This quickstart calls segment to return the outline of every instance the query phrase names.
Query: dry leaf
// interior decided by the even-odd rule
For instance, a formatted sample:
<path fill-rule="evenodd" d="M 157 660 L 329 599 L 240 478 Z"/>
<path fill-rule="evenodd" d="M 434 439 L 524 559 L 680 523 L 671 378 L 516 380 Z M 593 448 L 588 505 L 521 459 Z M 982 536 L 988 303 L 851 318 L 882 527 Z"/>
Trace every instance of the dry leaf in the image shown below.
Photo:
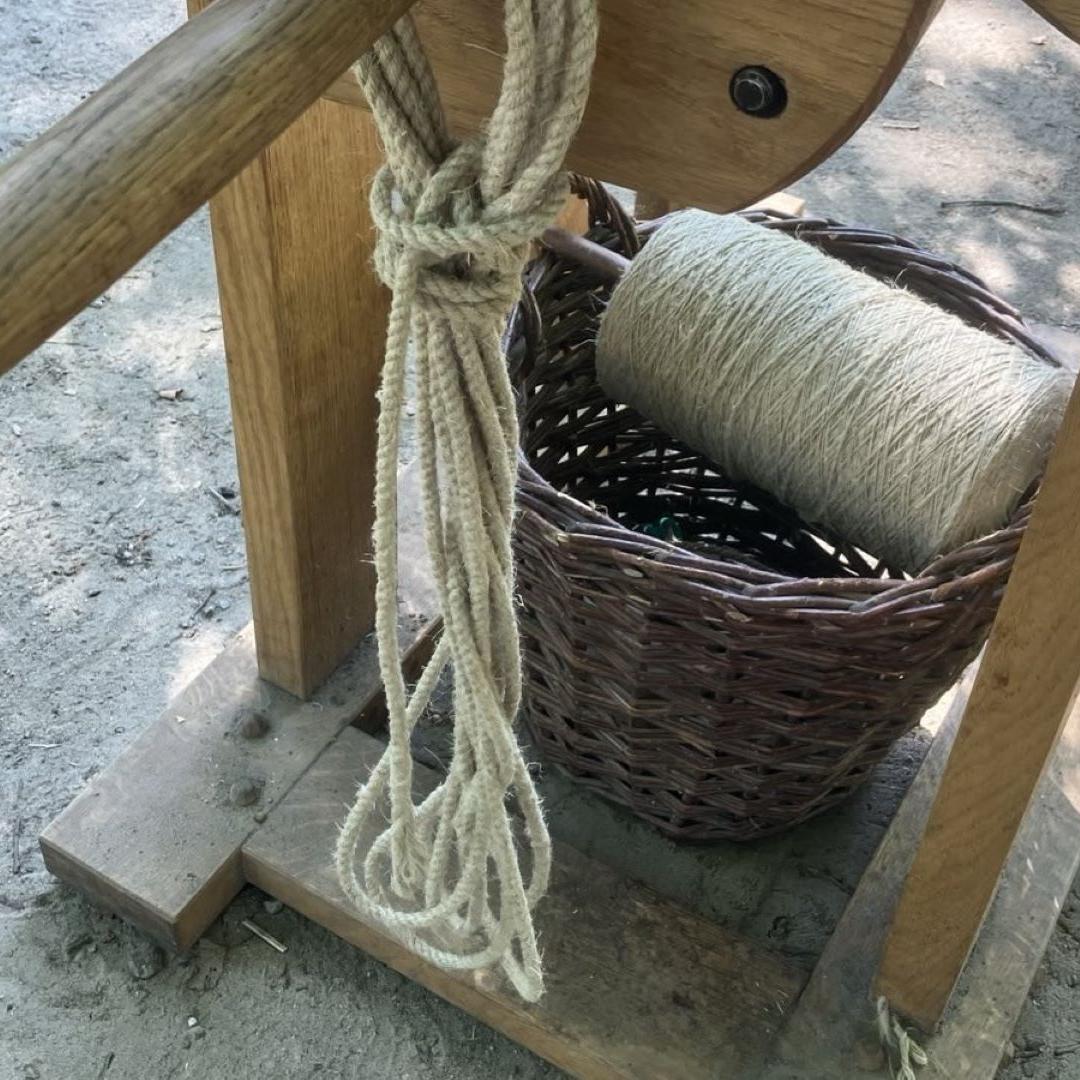
<path fill-rule="evenodd" d="M 170 401 L 176 401 L 180 400 L 184 392 L 182 388 L 170 388 L 168 389 L 160 389 L 157 391 L 159 398 Z"/>
<path fill-rule="evenodd" d="M 1030 43 L 1037 46 L 1044 46 L 1048 40 L 1046 35 L 1040 35 L 1029 39 Z"/>
<path fill-rule="evenodd" d="M 920 122 L 895 119 L 887 119 L 882 121 L 881 127 L 893 130 L 903 130 L 908 131 L 917 130 L 921 127 Z"/>
<path fill-rule="evenodd" d="M 939 69 L 927 69 L 925 73 L 925 80 L 932 85 L 943 88 L 946 84 L 946 76 L 944 72 Z"/>

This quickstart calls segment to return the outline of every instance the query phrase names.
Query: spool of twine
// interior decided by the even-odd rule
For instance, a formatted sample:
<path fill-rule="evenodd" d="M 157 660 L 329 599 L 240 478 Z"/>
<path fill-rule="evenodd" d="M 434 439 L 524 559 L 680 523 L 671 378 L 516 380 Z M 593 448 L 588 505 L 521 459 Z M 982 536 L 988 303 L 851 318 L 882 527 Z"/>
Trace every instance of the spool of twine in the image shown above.
<path fill-rule="evenodd" d="M 598 377 L 609 397 L 630 405 L 712 461 L 732 479 L 755 484 L 791 506 L 808 522 L 820 524 L 895 568 L 915 573 L 935 556 L 1003 526 L 1043 467 L 1068 399 L 1072 379 L 1067 373 L 897 287 L 870 278 L 803 242 L 739 218 L 690 211 L 674 217 L 650 239 L 617 286 L 601 325 L 596 352 Z"/>

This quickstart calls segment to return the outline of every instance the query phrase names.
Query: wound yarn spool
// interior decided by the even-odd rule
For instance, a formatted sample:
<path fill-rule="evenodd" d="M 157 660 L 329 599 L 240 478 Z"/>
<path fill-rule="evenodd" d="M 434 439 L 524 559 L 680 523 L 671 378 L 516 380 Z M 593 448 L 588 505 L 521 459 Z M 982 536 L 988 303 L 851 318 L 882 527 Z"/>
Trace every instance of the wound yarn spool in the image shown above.
<path fill-rule="evenodd" d="M 1069 374 L 907 292 L 866 275 L 802 242 L 741 218 L 690 211 L 675 215 L 652 236 L 616 288 L 601 324 L 596 351 L 598 378 L 610 398 L 630 405 L 718 465 L 730 478 L 762 487 L 800 513 L 896 568 L 915 573 L 934 557 L 1003 526 L 1044 465 L 1073 383 Z"/>

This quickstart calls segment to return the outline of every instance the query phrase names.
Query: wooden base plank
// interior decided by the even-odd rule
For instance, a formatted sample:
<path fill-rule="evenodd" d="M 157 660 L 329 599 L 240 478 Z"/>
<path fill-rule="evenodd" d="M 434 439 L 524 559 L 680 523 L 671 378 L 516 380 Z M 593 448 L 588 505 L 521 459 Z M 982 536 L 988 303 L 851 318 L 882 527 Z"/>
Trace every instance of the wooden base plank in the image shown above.
<path fill-rule="evenodd" d="M 239 849 L 263 816 L 279 802 L 336 735 L 350 723 L 364 723 L 370 730 L 382 715 L 382 690 L 373 635 L 369 637 L 307 703 L 259 678 L 253 630 L 250 624 L 177 698 L 116 762 L 93 778 L 81 794 L 46 828 L 40 839 L 46 866 L 60 879 L 78 887 L 98 903 L 119 914 L 170 948 L 187 949 L 243 886 Z M 402 570 L 401 641 L 408 651 L 406 667 L 414 669 L 430 654 L 434 591 L 422 552 L 414 475 L 410 470 L 402 481 Z M 238 716 L 253 710 L 264 718 L 269 728 L 260 738 L 246 738 L 234 729 Z"/>
<path fill-rule="evenodd" d="M 703 1080 L 729 1076 L 747 1080 L 755 1074 L 805 978 L 792 964 L 664 901 L 645 888 L 564 845 L 557 845 L 552 888 L 536 913 L 547 973 L 547 992 L 539 1005 L 525 1005 L 491 973 L 450 974 L 425 964 L 376 927 L 359 918 L 340 890 L 331 862 L 338 827 L 359 783 L 378 759 L 384 745 L 351 728 L 343 732 L 243 848 L 244 872 L 250 881 L 312 919 L 574 1075 L 596 1080 Z"/>
<path fill-rule="evenodd" d="M 1080 707 L 1072 712 L 1052 763 L 1027 814 L 981 934 L 938 1033 L 921 1039 L 932 1060 L 919 1076 L 928 1080 L 993 1080 L 1080 861 Z M 893 909 L 903 888 L 964 712 L 974 675 L 967 674 L 922 766 L 811 976 L 781 1040 L 780 1061 L 768 1075 L 775 1080 L 833 1078 L 837 1062 L 854 1062 L 869 1068 L 881 1058 L 874 1026 L 873 985 Z"/>

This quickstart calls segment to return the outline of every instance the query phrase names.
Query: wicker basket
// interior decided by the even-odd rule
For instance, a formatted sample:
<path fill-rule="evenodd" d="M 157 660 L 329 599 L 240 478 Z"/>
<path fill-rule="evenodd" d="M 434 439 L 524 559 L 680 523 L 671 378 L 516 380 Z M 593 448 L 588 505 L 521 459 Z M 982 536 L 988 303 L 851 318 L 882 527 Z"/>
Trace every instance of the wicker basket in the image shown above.
<path fill-rule="evenodd" d="M 892 745 L 955 680 L 984 642 L 1029 516 L 1031 492 L 1006 528 L 933 560 L 917 578 L 906 578 L 804 521 L 762 491 L 728 482 L 714 466 L 630 409 L 610 402 L 595 379 L 594 348 L 598 321 L 610 290 L 596 271 L 547 251 L 529 268 L 524 298 L 508 328 L 512 376 L 519 393 L 523 444 L 516 549 L 526 675 L 525 720 L 544 758 L 678 840 L 749 839 L 786 829 L 838 803 L 862 783 Z M 891 279 L 971 322 L 1018 342 L 1049 363 L 1057 363 L 1026 331 L 1017 313 L 967 272 L 896 237 L 825 220 L 750 213 L 749 219 L 786 232 L 880 278 Z M 600 184 L 577 179 L 577 191 L 589 200 L 592 239 L 632 258 L 644 238 Z"/>

